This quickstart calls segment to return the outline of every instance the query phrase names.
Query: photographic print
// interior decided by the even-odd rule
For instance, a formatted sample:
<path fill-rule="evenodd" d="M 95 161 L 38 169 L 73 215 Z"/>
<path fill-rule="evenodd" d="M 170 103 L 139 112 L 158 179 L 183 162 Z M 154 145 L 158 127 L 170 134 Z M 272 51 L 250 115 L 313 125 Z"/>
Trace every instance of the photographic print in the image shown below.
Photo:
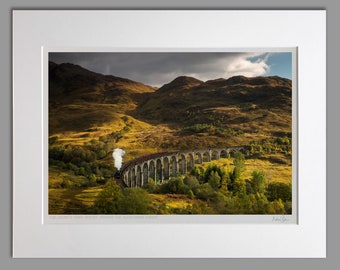
<path fill-rule="evenodd" d="M 241 52 L 48 52 L 48 215 L 284 215 L 291 215 L 294 201 L 292 197 L 293 140 L 293 108 L 292 104 L 293 56 L 291 51 L 253 51 Z"/>
<path fill-rule="evenodd" d="M 12 256 L 18 258 L 319 258 L 326 255 L 326 11 L 322 10 L 29 10 L 13 10 L 13 64 L 13 180 L 12 211 L 13 219 Z M 265 29 L 268 34 L 258 35 L 256 29 Z"/>

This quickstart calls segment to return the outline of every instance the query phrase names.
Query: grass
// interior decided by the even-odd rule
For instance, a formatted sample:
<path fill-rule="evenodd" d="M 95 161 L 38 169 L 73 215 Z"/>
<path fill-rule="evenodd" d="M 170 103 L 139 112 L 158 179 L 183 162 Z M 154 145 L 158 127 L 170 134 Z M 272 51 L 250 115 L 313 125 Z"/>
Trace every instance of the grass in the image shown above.
<path fill-rule="evenodd" d="M 194 200 L 190 199 L 185 195 L 179 194 L 150 194 L 151 197 L 153 201 L 153 204 L 156 205 L 164 204 L 166 208 L 171 209 L 175 209 L 173 208 L 180 209 L 184 209 L 188 207 L 188 206 L 192 206 L 192 204 Z"/>
<path fill-rule="evenodd" d="M 89 207 L 91 207 L 94 205 L 96 198 L 103 188 L 101 187 L 89 187 L 91 188 L 83 189 L 80 194 L 75 195 L 75 198 L 80 201 L 85 205 Z"/>
<path fill-rule="evenodd" d="M 57 188 L 59 189 L 51 188 L 49 190 L 49 214 L 84 214 L 88 213 L 88 209 L 93 206 L 97 196 L 103 188 L 99 187 L 91 187 L 89 188 L 81 188 L 63 189 Z"/>
<path fill-rule="evenodd" d="M 246 170 L 243 176 L 247 179 L 251 179 L 252 172 L 256 170 L 265 172 L 268 183 L 271 182 L 282 182 L 287 184 L 292 182 L 292 166 L 283 164 L 273 163 L 267 160 L 252 159 L 246 160 Z"/>
<path fill-rule="evenodd" d="M 61 170 L 57 168 L 59 167 L 49 166 L 49 187 L 52 188 L 59 188 L 61 187 L 63 182 L 65 181 L 69 181 L 74 185 L 80 185 L 83 183 L 87 182 L 87 179 L 83 176 L 77 176 L 72 173 L 74 172 L 68 171 L 61 171 Z"/>
<path fill-rule="evenodd" d="M 85 208 L 79 200 L 75 199 L 75 196 L 81 192 L 79 189 L 55 189 L 51 188 L 50 187 L 48 197 L 49 195 L 49 214 L 70 214 L 77 213 L 77 214 L 86 212 L 84 211 L 84 207 Z"/>
<path fill-rule="evenodd" d="M 246 159 L 245 164 L 245 170 L 243 173 L 243 177 L 246 179 L 251 179 L 253 171 L 257 170 L 265 172 L 267 179 L 268 183 L 271 182 L 280 182 L 288 184 L 292 182 L 292 167 L 289 163 L 289 160 L 287 160 L 287 164 L 277 163 L 270 159 Z M 210 162 L 203 163 L 202 166 L 206 168 L 210 165 L 217 165 L 224 168 L 227 172 L 232 171 L 234 167 L 232 158 L 222 158 L 219 160 L 214 160 Z M 274 155 L 275 157 L 278 155 Z"/>

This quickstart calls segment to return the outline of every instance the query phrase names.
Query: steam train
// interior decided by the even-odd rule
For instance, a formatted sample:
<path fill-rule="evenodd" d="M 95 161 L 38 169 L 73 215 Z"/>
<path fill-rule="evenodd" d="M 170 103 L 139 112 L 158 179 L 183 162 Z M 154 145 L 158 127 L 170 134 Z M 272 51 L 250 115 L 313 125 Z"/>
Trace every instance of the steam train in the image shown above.
<path fill-rule="evenodd" d="M 121 169 L 117 169 L 117 170 L 114 175 L 114 179 L 115 179 L 117 184 L 122 188 L 128 187 L 124 181 L 122 176 Z"/>
<path fill-rule="evenodd" d="M 155 153 L 147 155 L 146 155 L 139 157 L 127 162 L 122 164 L 121 168 L 116 171 L 114 175 L 114 177 L 118 185 L 123 188 L 128 187 L 124 181 L 123 179 L 123 175 L 124 171 L 130 167 L 132 167 L 139 163 L 141 163 L 150 159 L 153 159 L 159 157 L 173 154 L 173 152 L 157 152 L 159 153 Z"/>

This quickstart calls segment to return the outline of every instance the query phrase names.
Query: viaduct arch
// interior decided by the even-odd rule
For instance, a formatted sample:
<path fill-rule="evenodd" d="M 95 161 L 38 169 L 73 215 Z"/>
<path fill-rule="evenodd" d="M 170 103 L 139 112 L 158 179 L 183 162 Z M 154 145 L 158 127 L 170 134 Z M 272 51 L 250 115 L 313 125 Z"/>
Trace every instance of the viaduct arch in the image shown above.
<path fill-rule="evenodd" d="M 137 158 L 125 163 L 120 170 L 120 176 L 122 180 L 127 187 L 141 187 L 147 184 L 150 178 L 154 179 L 156 184 L 169 179 L 178 174 L 184 174 L 191 170 L 196 164 L 201 164 L 204 162 L 208 162 L 212 160 L 217 160 L 224 157 L 228 157 L 229 153 L 244 152 L 248 150 L 246 146 L 240 146 L 238 147 L 231 147 L 183 151 L 175 152 L 161 152 L 143 156 Z"/>

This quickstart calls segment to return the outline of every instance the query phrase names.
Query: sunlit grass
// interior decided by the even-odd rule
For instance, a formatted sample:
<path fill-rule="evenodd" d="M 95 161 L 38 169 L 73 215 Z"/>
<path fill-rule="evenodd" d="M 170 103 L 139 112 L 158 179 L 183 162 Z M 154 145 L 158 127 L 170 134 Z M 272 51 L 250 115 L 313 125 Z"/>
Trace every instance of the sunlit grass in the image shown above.
<path fill-rule="evenodd" d="M 193 205 L 191 204 L 195 201 L 191 199 L 189 199 L 186 195 L 180 194 L 150 194 L 153 200 L 154 205 L 156 205 L 165 204 L 166 208 L 170 208 L 184 209 L 188 207 Z"/>
<path fill-rule="evenodd" d="M 282 164 L 269 161 L 271 160 L 253 159 L 245 159 L 245 169 L 243 173 L 242 172 L 242 177 L 246 179 L 251 179 L 253 171 L 257 170 L 258 171 L 263 171 L 267 178 L 268 183 L 271 182 L 275 182 L 292 183 L 292 167 L 289 163 L 289 160 L 287 160 L 287 164 Z M 210 165 L 217 165 L 223 168 L 226 172 L 230 172 L 234 169 L 233 158 L 221 158 L 221 159 L 203 163 L 202 166 L 206 168 Z"/>
<path fill-rule="evenodd" d="M 64 188 L 66 189 L 60 188 L 50 188 L 48 193 L 49 199 L 49 214 L 63 214 L 68 213 L 66 214 L 78 213 L 76 214 L 87 213 L 88 208 L 93 206 L 98 195 L 101 191 L 103 187 L 90 187 L 88 188 Z"/>
<path fill-rule="evenodd" d="M 93 206 L 98 195 L 103 189 L 102 187 L 91 187 L 80 191 L 82 192 L 76 195 L 75 194 L 75 198 L 82 202 L 85 205 L 89 207 Z"/>

